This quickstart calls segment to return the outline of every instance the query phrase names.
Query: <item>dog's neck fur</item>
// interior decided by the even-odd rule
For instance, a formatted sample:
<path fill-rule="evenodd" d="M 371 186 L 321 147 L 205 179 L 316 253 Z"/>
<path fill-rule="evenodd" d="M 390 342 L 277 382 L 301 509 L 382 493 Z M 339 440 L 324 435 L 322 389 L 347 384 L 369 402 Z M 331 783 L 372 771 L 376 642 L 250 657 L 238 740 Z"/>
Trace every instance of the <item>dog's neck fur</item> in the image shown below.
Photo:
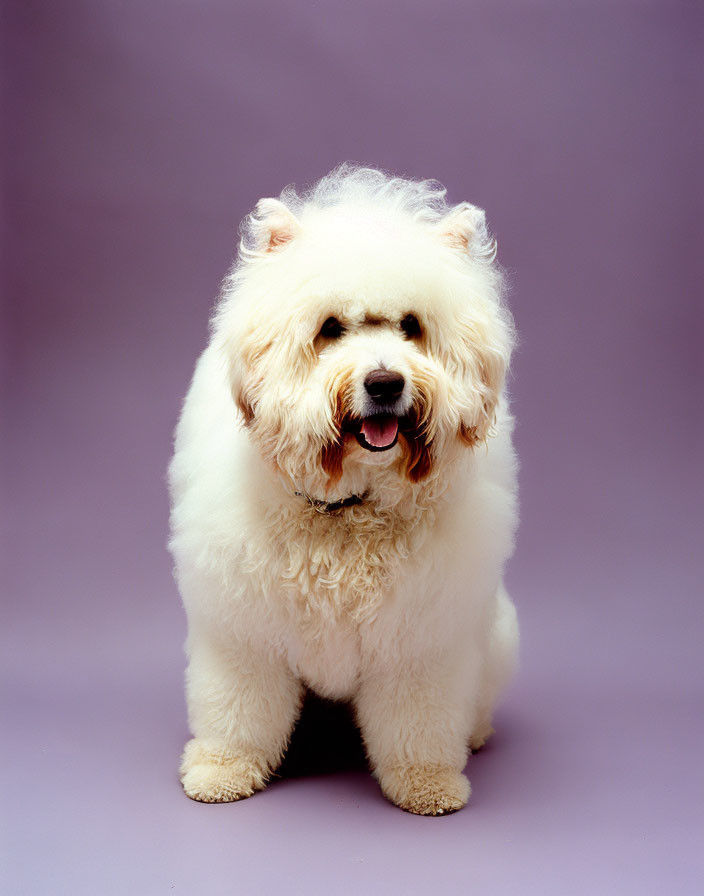
<path fill-rule="evenodd" d="M 395 467 L 351 463 L 345 466 L 341 480 L 326 494 L 327 479 L 320 469 L 296 480 L 279 469 L 277 477 L 255 477 L 259 491 L 258 523 L 272 549 L 265 557 L 258 551 L 247 549 L 242 568 L 255 568 L 268 586 L 267 599 L 275 603 L 283 595 L 283 605 L 299 625 L 304 625 L 310 637 L 323 637 L 326 624 L 358 623 L 374 618 L 386 594 L 393 592 L 400 568 L 421 550 L 428 536 L 436 530 L 437 520 L 454 497 L 452 483 L 468 481 L 455 467 L 461 453 L 444 458 L 421 483 L 413 483 L 400 475 Z M 318 497 L 333 512 L 320 512 L 314 499 Z M 271 473 L 271 463 L 253 456 L 252 463 L 265 465 Z M 353 495 L 355 500 L 342 508 Z M 360 548 L 365 559 L 360 563 Z M 352 543 L 358 550 L 349 550 Z"/>
<path fill-rule="evenodd" d="M 384 466 L 357 464 L 347 466 L 340 481 L 331 489 L 329 483 L 318 474 L 294 482 L 282 473 L 280 481 L 289 498 L 286 503 L 294 515 L 320 515 L 360 522 L 368 515 L 390 514 L 399 520 L 414 522 L 429 511 L 437 508 L 446 496 L 451 483 L 456 476 L 456 465 L 461 456 L 466 456 L 466 447 L 454 454 L 446 456 L 442 464 L 432 469 L 428 476 L 420 482 L 414 483 L 399 475 L 395 464 Z"/>

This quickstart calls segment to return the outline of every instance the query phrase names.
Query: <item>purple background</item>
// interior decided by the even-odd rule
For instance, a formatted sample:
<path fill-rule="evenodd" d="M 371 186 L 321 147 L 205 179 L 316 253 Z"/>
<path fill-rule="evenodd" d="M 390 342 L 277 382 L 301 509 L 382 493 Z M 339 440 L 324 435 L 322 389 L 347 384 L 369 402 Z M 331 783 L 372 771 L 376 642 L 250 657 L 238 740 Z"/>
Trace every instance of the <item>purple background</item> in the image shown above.
<path fill-rule="evenodd" d="M 2 861 L 7 893 L 478 892 L 529 894 L 691 894 L 702 891 L 702 550 L 694 543 L 701 497 L 701 376 L 702 190 L 702 13 L 696 2 L 462 0 L 299 4 L 268 0 L 15 2 L 6 5 L 5 328 L 3 440 L 4 513 L 3 664 Z M 497 738 L 469 764 L 475 794 L 467 810 L 446 819 L 418 819 L 393 809 L 362 770 L 286 779 L 240 805 L 206 806 L 187 801 L 175 777 L 179 753 L 187 734 L 182 689 L 184 621 L 166 553 L 167 503 L 164 477 L 178 408 L 206 334 L 207 315 L 234 250 L 237 223 L 259 197 L 315 179 L 345 158 L 444 181 L 453 201 L 468 199 L 487 208 L 512 285 L 512 305 L 522 337 L 512 389 L 519 421 L 523 523 L 508 580 L 523 622 L 523 669 L 499 714 Z"/>

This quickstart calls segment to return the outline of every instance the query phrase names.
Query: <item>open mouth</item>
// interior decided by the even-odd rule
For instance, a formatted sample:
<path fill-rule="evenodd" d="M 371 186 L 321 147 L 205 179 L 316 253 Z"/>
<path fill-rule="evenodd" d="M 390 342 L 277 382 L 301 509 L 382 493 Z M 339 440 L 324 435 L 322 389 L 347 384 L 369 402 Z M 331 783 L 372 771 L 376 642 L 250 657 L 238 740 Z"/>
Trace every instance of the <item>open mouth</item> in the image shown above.
<path fill-rule="evenodd" d="M 399 428 L 399 420 L 396 415 L 382 413 L 368 416 L 362 419 L 359 428 L 355 433 L 358 443 L 368 451 L 385 451 L 391 449 L 397 443 Z"/>

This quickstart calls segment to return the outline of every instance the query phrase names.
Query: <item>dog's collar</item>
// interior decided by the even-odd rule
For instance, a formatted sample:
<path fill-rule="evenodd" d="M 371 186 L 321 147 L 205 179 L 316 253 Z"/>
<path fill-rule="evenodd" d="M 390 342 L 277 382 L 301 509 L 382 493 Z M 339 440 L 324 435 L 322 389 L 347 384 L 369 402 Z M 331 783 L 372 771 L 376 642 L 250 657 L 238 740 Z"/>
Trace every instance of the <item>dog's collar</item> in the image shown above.
<path fill-rule="evenodd" d="M 310 506 L 316 511 L 322 514 L 333 514 L 343 509 L 361 504 L 364 500 L 367 494 L 359 495 L 352 495 L 344 499 L 333 502 L 327 502 L 321 499 L 314 498 L 305 493 L 299 492 L 295 492 L 296 496 L 303 497 Z"/>

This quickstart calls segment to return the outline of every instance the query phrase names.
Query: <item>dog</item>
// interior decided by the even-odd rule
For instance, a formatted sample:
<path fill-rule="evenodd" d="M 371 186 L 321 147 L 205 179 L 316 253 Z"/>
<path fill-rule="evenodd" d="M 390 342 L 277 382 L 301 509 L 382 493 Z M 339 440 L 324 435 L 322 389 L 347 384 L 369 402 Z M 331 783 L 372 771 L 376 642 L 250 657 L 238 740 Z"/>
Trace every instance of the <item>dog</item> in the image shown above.
<path fill-rule="evenodd" d="M 238 801 L 263 788 L 283 757 L 306 690 L 352 705 L 373 774 L 387 799 L 410 813 L 439 816 L 462 808 L 471 793 L 464 771 L 469 751 L 480 748 L 492 732 L 492 709 L 516 665 L 518 630 L 515 609 L 502 583 L 504 565 L 512 552 L 517 521 L 517 467 L 504 383 L 516 336 L 483 211 L 468 203 L 450 206 L 439 182 L 410 180 L 345 163 L 300 195 L 290 186 L 277 198 L 262 199 L 243 224 L 240 250 L 213 315 L 210 342 L 199 360 L 178 424 L 169 475 L 172 511 L 170 548 L 188 621 L 186 690 L 191 738 L 182 756 L 181 779 L 186 795 L 202 802 Z"/>

